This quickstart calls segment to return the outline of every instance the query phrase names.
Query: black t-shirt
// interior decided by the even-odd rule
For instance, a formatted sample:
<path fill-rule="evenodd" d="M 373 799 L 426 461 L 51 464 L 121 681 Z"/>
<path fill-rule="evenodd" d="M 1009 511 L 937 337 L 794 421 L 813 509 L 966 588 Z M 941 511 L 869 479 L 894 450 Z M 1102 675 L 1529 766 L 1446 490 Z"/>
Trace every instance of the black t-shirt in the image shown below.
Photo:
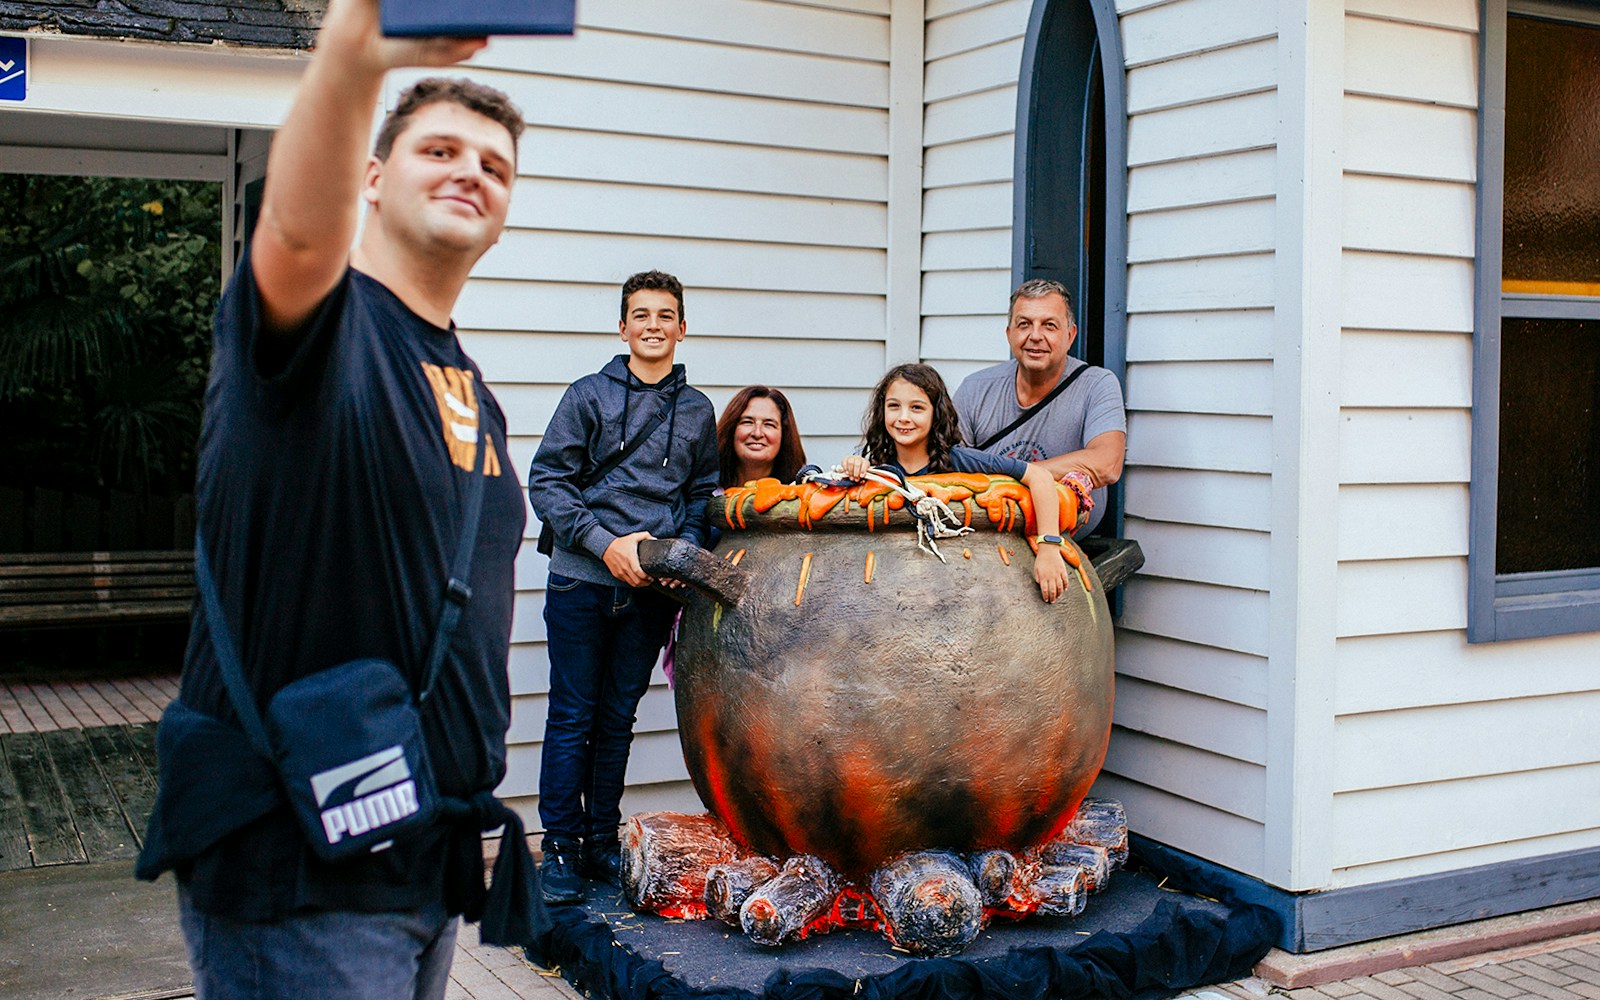
<path fill-rule="evenodd" d="M 492 443 L 470 580 L 472 594 L 422 718 L 440 793 L 459 796 L 494 788 L 503 777 L 510 706 L 507 661 L 514 592 L 513 567 L 526 516 L 520 490 L 510 469 L 504 416 L 453 332 L 423 321 L 376 279 L 348 270 L 286 358 L 261 336 L 259 300 L 247 256 L 219 306 L 199 457 L 196 512 L 226 616 L 234 629 L 244 670 L 261 707 L 286 683 L 348 660 L 375 656 L 398 664 L 418 689 L 459 539 L 481 426 Z M 224 839 L 181 872 L 200 910 L 246 920 L 272 919 L 297 909 L 405 910 L 440 901 L 459 911 L 458 869 L 480 855 L 459 831 L 438 831 L 337 867 L 316 860 L 286 807 Z M 188 706 L 234 723 L 203 614 L 195 613 L 179 696 Z"/>

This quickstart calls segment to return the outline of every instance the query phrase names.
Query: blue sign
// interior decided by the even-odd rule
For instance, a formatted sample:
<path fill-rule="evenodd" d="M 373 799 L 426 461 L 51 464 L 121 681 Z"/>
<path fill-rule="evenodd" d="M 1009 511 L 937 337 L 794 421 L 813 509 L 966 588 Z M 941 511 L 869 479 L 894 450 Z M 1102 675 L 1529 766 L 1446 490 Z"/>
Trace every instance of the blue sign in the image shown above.
<path fill-rule="evenodd" d="M 0 37 L 0 101 L 18 102 L 25 101 L 27 92 L 27 67 L 28 39 L 19 37 Z"/>

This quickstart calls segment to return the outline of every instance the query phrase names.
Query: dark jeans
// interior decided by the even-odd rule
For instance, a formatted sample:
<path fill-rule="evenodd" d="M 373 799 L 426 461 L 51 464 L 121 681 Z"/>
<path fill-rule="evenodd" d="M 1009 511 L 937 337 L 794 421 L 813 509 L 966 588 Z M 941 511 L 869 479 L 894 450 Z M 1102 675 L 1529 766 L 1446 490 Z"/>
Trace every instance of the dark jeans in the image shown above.
<path fill-rule="evenodd" d="M 441 1000 L 447 988 L 459 921 L 438 904 L 420 912 L 378 913 L 336 912 L 302 912 L 268 923 L 248 923 L 200 913 L 193 906 L 186 889 L 179 884 L 179 911 L 197 1000 L 278 1000 L 289 997 L 334 1000 Z"/>
<path fill-rule="evenodd" d="M 547 627 L 550 684 L 539 786 L 539 811 L 546 837 L 572 841 L 596 837 L 614 837 L 621 822 L 620 804 L 637 709 L 679 605 L 653 590 L 595 584 L 551 573 L 543 612 Z"/>

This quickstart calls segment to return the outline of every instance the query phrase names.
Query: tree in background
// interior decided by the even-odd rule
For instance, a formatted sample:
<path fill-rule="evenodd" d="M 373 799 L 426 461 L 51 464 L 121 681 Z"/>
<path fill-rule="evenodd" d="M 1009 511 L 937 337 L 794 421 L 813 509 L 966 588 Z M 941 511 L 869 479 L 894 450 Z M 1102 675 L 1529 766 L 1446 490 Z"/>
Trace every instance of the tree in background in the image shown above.
<path fill-rule="evenodd" d="M 114 178 L 0 175 L 0 203 L 9 207 L 0 220 L 0 422 L 0 484 L 102 494 L 107 490 L 173 495 L 191 492 L 202 394 L 206 378 L 210 322 L 220 288 L 221 186 L 213 183 Z"/>

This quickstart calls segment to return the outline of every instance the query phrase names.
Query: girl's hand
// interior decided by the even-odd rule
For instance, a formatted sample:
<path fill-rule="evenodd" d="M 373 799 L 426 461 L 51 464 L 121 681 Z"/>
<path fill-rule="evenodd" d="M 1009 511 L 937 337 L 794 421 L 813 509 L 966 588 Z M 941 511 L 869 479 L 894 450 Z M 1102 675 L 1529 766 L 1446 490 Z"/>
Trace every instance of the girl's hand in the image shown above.
<path fill-rule="evenodd" d="M 1039 544 L 1034 566 L 1034 578 L 1040 589 L 1041 595 L 1046 603 L 1052 603 L 1064 593 L 1070 577 L 1070 571 L 1059 546 L 1048 544 Z"/>
<path fill-rule="evenodd" d="M 837 465 L 843 475 L 851 479 L 859 481 L 864 479 L 871 466 L 865 457 L 858 455 L 847 455 Z"/>

